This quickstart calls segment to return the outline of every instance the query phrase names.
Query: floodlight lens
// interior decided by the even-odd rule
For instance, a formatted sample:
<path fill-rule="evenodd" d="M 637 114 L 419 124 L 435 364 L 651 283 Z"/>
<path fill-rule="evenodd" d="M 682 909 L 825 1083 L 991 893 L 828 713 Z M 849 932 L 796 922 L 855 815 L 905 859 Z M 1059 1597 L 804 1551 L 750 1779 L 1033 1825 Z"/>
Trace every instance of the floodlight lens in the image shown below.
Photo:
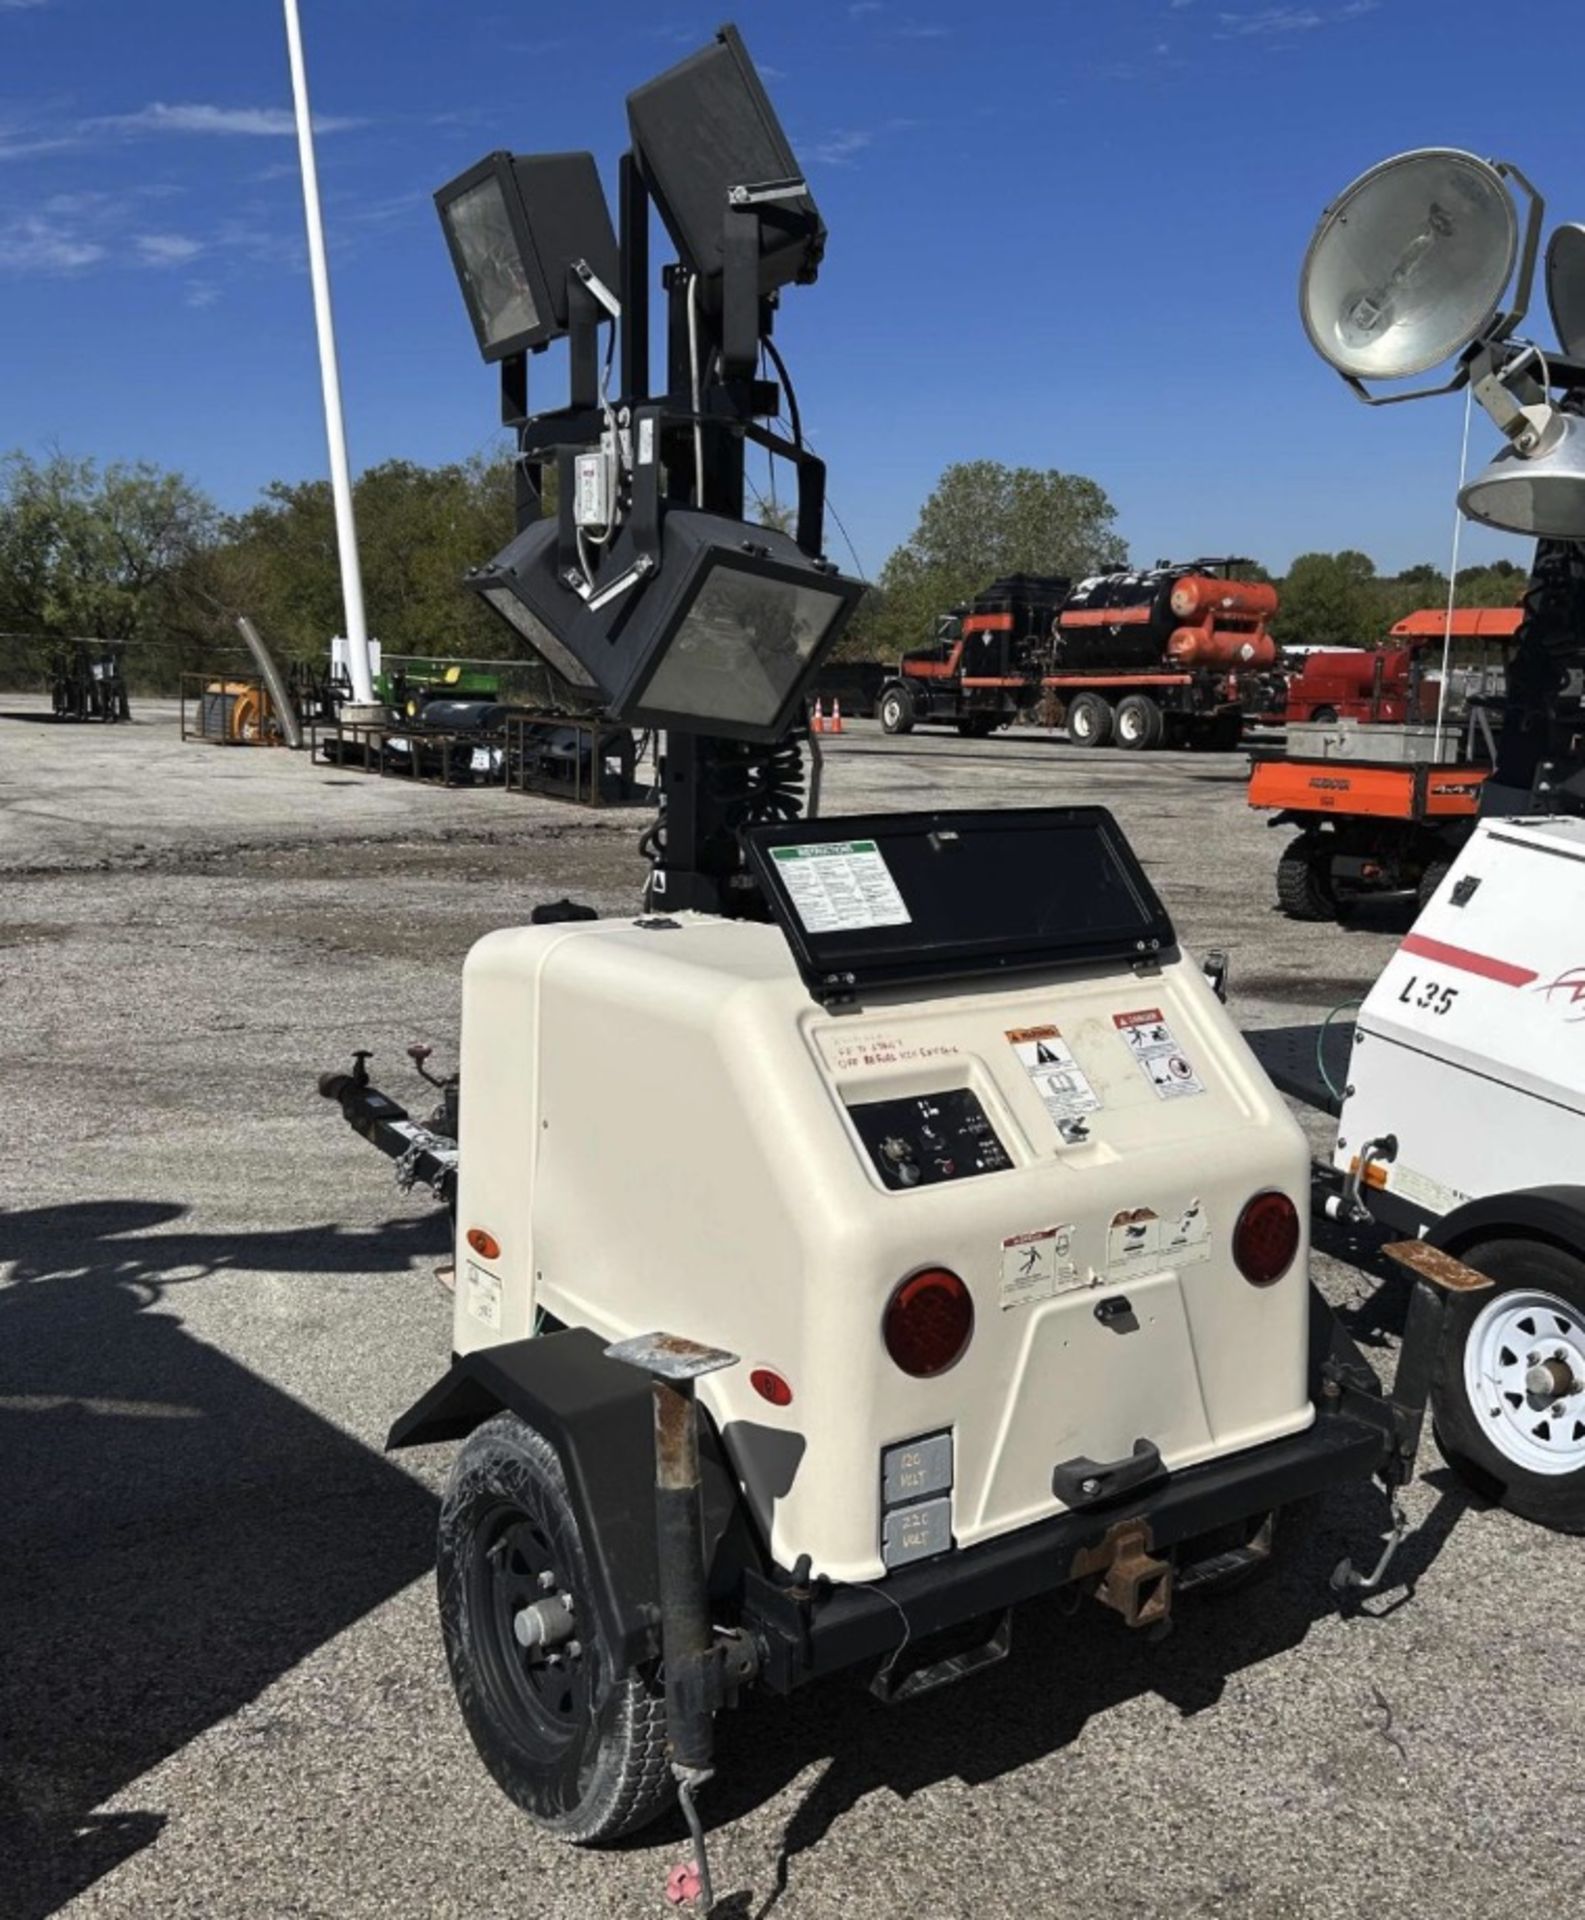
<path fill-rule="evenodd" d="M 777 579 L 718 564 L 711 569 L 642 695 L 645 708 L 747 726 L 769 724 L 780 710 L 847 602 L 844 594 L 827 591 L 817 584 Z"/>
<path fill-rule="evenodd" d="M 1480 335 L 1495 316 L 1512 273 L 1518 248 L 1518 214 L 1501 175 L 1485 161 L 1459 150 L 1427 149 L 1388 160 L 1356 180 L 1323 215 L 1306 255 L 1301 278 L 1301 312 L 1308 336 L 1319 354 L 1340 372 L 1360 378 L 1392 379 L 1422 374 L 1455 354 Z"/>
<path fill-rule="evenodd" d="M 475 308 L 486 349 L 536 328 L 541 320 L 527 277 L 500 183 L 491 176 L 451 201 L 445 211 L 462 265 L 469 298 Z"/>

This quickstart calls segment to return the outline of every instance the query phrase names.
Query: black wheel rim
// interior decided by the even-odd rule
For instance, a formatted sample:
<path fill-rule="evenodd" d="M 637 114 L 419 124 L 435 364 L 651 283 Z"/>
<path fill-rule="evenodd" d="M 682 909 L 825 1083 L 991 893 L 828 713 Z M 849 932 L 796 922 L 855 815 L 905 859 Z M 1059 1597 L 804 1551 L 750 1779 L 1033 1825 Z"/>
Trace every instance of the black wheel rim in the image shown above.
<path fill-rule="evenodd" d="M 467 1571 L 467 1599 L 482 1682 L 498 1717 L 547 1758 L 564 1753 L 574 1771 L 590 1720 L 590 1664 L 576 1638 L 552 1649 L 526 1649 L 516 1640 L 515 1621 L 524 1608 L 553 1595 L 572 1592 L 575 1621 L 579 1614 L 579 1597 L 572 1587 L 565 1546 L 537 1516 L 503 1503 L 480 1515 Z"/>

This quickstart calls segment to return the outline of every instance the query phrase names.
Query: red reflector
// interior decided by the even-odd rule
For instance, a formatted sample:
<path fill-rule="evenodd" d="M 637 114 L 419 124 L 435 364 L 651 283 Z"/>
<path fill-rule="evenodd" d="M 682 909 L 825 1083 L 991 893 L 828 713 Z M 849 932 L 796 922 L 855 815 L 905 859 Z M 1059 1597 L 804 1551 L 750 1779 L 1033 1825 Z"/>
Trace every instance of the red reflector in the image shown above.
<path fill-rule="evenodd" d="M 470 1248 L 485 1259 L 494 1260 L 500 1257 L 501 1249 L 497 1240 L 485 1230 L 475 1227 L 468 1230 L 465 1237 Z"/>
<path fill-rule="evenodd" d="M 1233 1236 L 1233 1254 L 1239 1270 L 1250 1283 L 1261 1287 L 1275 1282 L 1289 1269 L 1297 1252 L 1300 1238 L 1300 1218 L 1296 1207 L 1286 1194 L 1269 1190 L 1253 1197 L 1240 1214 Z"/>
<path fill-rule="evenodd" d="M 902 1282 L 894 1291 L 884 1312 L 883 1333 L 886 1347 L 894 1362 L 905 1372 L 916 1377 L 930 1377 L 944 1372 L 960 1358 L 970 1341 L 974 1325 L 974 1304 L 965 1283 L 947 1269 L 927 1269 Z"/>
<path fill-rule="evenodd" d="M 793 1391 L 787 1380 L 772 1368 L 758 1367 L 751 1371 L 750 1382 L 754 1390 L 765 1400 L 774 1406 L 783 1407 L 790 1405 L 793 1399 Z"/>

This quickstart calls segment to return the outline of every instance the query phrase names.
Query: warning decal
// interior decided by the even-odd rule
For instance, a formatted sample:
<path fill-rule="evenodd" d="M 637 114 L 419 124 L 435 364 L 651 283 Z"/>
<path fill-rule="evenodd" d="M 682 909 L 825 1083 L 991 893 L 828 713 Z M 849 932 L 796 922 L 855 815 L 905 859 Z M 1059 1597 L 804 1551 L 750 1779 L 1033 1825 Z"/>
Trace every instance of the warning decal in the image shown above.
<path fill-rule="evenodd" d="M 501 1328 L 502 1284 L 498 1276 L 468 1260 L 466 1264 L 464 1297 L 468 1312 L 495 1331 Z"/>
<path fill-rule="evenodd" d="M 1150 1083 L 1159 1098 L 1166 1099 L 1200 1094 L 1206 1089 L 1158 1008 L 1113 1014 L 1113 1022 L 1143 1075 Z"/>
<path fill-rule="evenodd" d="M 875 840 L 859 840 L 772 848 L 777 872 L 806 931 L 816 935 L 909 924 L 911 917 Z"/>
<path fill-rule="evenodd" d="M 1056 1025 L 1006 1031 L 1006 1037 L 1054 1122 L 1098 1111 L 1102 1103 Z"/>
<path fill-rule="evenodd" d="M 1123 1211 L 1113 1216 L 1108 1234 L 1106 1267 L 1108 1279 L 1114 1282 L 1130 1274 L 1176 1269 L 1208 1259 L 1210 1252 L 1209 1218 L 1202 1200 L 1194 1198 L 1180 1211 L 1163 1216 L 1147 1206 Z"/>
<path fill-rule="evenodd" d="M 1083 1284 L 1072 1257 L 1074 1227 L 1070 1223 L 1011 1236 L 1001 1241 L 1000 1303 L 1003 1310 L 1047 1299 Z"/>

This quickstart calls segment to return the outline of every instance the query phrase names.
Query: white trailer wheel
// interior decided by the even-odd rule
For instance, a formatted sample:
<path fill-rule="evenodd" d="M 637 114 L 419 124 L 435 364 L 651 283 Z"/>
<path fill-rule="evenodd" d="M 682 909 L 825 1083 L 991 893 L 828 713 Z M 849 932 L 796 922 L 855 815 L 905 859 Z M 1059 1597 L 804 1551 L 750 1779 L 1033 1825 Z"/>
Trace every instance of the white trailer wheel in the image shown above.
<path fill-rule="evenodd" d="M 1464 1390 L 1488 1441 L 1504 1458 L 1532 1473 L 1556 1476 L 1585 1470 L 1585 1318 L 1568 1300 L 1541 1290 L 1519 1289 L 1501 1294 L 1479 1312 L 1466 1337 L 1463 1360 Z"/>

